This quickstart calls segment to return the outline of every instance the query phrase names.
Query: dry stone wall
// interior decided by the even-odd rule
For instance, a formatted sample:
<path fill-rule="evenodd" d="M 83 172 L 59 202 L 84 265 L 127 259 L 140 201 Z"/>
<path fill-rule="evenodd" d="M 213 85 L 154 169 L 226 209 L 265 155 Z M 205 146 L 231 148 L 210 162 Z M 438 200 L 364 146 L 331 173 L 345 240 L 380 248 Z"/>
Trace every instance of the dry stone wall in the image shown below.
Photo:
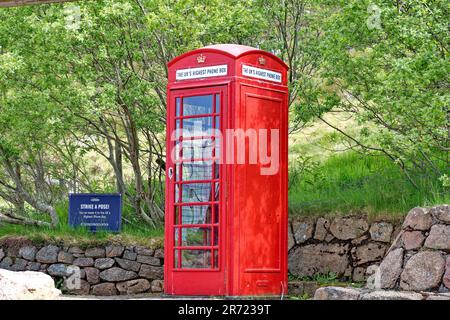
<path fill-rule="evenodd" d="M 450 205 L 442 205 L 431 208 L 415 208 L 410 211 L 404 221 L 401 231 L 394 241 L 386 256 L 369 280 L 368 285 L 378 289 L 392 289 L 410 291 L 427 291 L 450 292 Z"/>
<path fill-rule="evenodd" d="M 107 296 L 125 294 L 158 293 L 163 292 L 163 272 L 164 254 L 161 248 L 156 249 L 139 246 L 132 246 L 110 245 L 83 249 L 76 246 L 68 246 L 51 244 L 40 246 L 26 240 L 19 243 L 14 239 L 9 239 L 0 245 L 0 269 L 5 269 L 13 271 L 38 271 L 43 272 L 53 277 L 56 283 L 64 293 L 79 295 L 90 295 Z M 80 277 L 75 276 L 77 272 Z"/>
<path fill-rule="evenodd" d="M 390 222 L 382 221 L 369 222 L 367 218 L 359 216 L 346 216 L 331 218 L 320 217 L 313 219 L 291 219 L 289 226 L 289 273 L 297 278 L 312 277 L 318 274 L 327 274 L 331 272 L 342 278 L 359 282 L 365 281 L 370 274 L 370 266 L 381 262 L 392 241 L 400 230 L 400 226 Z"/>

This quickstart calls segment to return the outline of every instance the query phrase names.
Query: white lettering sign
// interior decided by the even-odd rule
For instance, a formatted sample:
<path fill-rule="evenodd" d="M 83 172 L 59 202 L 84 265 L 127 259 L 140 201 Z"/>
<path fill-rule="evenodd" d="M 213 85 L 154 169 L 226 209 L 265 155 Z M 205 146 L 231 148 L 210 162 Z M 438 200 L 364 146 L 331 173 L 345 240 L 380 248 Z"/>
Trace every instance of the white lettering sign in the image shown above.
<path fill-rule="evenodd" d="M 227 65 L 216 65 L 218 66 L 213 66 L 194 68 L 184 69 L 180 69 L 176 71 L 176 80 L 186 80 L 200 78 L 214 77 L 221 76 L 225 76 L 228 74 L 228 70 Z"/>
<path fill-rule="evenodd" d="M 242 74 L 245 76 L 261 79 L 266 80 L 273 81 L 281 83 L 282 81 L 282 75 L 281 73 L 265 69 L 263 69 L 246 65 L 242 65 Z"/>

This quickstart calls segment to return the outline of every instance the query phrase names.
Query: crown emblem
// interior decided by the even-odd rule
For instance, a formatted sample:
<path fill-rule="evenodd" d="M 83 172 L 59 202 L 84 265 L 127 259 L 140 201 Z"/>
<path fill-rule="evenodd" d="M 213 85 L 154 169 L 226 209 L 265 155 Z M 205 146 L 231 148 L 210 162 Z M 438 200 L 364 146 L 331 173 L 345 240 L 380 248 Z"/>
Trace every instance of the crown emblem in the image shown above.
<path fill-rule="evenodd" d="M 266 63 L 266 59 L 265 58 L 261 56 L 261 57 L 258 58 L 258 61 L 260 65 L 265 65 Z"/>
<path fill-rule="evenodd" d="M 200 63 L 204 63 L 206 60 L 206 56 L 205 56 L 202 54 L 200 54 L 197 58 L 197 62 Z"/>

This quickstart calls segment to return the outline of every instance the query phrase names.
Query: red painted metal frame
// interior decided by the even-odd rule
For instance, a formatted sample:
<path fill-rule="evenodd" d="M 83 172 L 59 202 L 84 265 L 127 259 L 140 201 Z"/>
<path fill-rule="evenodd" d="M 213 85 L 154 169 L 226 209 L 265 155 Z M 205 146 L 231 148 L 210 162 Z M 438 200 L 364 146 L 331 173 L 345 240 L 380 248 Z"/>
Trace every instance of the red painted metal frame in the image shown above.
<path fill-rule="evenodd" d="M 215 223 L 212 216 L 209 224 L 198 224 L 182 225 L 182 227 L 211 227 L 212 233 L 216 225 L 219 229 L 218 245 L 214 245 L 214 237 L 210 234 L 210 246 L 198 246 L 182 247 L 195 249 L 206 248 L 211 250 L 211 269 L 177 269 L 173 267 L 175 246 L 174 237 L 174 208 L 189 205 L 185 203 L 174 203 L 173 182 L 166 178 L 165 290 L 166 294 L 185 295 L 249 295 L 282 294 L 287 292 L 287 139 L 288 110 L 287 67 L 277 56 L 254 48 L 236 45 L 217 45 L 203 48 L 186 53 L 169 62 L 169 81 L 167 93 L 167 154 L 166 171 L 181 161 L 173 162 L 170 158 L 172 143 L 169 136 L 175 127 L 175 119 L 202 117 L 201 116 L 175 117 L 175 97 L 221 93 L 221 102 L 219 116 L 222 133 L 227 129 L 246 128 L 248 123 L 266 123 L 270 126 L 278 126 L 280 130 L 280 172 L 274 177 L 266 179 L 275 185 L 263 185 L 250 188 L 252 181 L 267 181 L 259 175 L 246 177 L 246 172 L 254 172 L 256 167 L 234 164 L 219 164 L 219 179 L 215 179 L 215 154 L 210 158 L 196 160 L 212 161 L 212 179 L 185 181 L 179 184 L 187 183 L 219 181 L 219 201 L 197 202 L 189 204 L 219 206 L 219 222 Z M 229 67 L 227 76 L 179 81 L 175 80 L 175 72 L 179 69 L 203 67 L 225 64 Z M 242 64 L 259 68 L 276 71 L 282 74 L 282 83 L 242 76 Z M 279 195 L 260 199 L 259 203 L 253 205 L 246 202 L 247 197 L 253 201 L 267 190 Z M 214 252 L 219 249 L 219 265 L 216 270 Z M 268 201 L 267 208 L 273 208 L 274 213 L 267 212 L 261 206 Z M 273 227 L 258 225 L 258 221 L 273 223 Z M 222 145 L 227 147 L 227 136 L 222 134 Z M 268 240 L 264 240 L 264 235 L 259 232 L 264 226 Z M 200 54 L 206 59 L 201 64 L 197 60 Z M 257 113 L 255 119 L 248 118 L 247 109 L 249 115 Z M 202 116 L 211 116 L 215 125 L 215 115 L 206 114 Z M 223 147 L 221 151 L 224 158 L 227 151 Z M 272 106 L 271 110 L 263 108 L 266 104 Z M 260 213 L 264 216 L 256 216 L 252 211 Z M 269 114 L 276 118 L 267 120 Z M 215 193 L 215 184 L 210 192 Z M 193 139 L 210 137 L 190 137 Z M 252 222 L 246 225 L 242 222 Z"/>

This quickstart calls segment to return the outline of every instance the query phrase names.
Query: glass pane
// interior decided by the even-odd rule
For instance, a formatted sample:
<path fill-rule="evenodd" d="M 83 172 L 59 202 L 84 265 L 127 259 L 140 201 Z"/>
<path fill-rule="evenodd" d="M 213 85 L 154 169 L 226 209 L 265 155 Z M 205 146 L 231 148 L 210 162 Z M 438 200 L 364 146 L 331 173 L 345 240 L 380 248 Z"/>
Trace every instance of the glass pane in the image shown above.
<path fill-rule="evenodd" d="M 219 223 L 220 212 L 219 209 L 219 205 L 215 204 L 214 207 L 214 223 Z"/>
<path fill-rule="evenodd" d="M 206 202 L 211 201 L 211 184 L 209 183 L 191 183 L 187 184 L 183 184 L 182 187 L 182 202 Z"/>
<path fill-rule="evenodd" d="M 211 242 L 211 229 L 203 227 L 201 228 L 181 228 L 181 246 L 210 246 Z M 179 244 L 179 232 L 176 232 L 180 229 L 177 227 L 175 234 L 175 243 Z"/>
<path fill-rule="evenodd" d="M 211 207 L 206 205 L 203 205 L 199 206 L 182 206 L 182 223 L 185 224 L 209 224 L 211 221 Z"/>
<path fill-rule="evenodd" d="M 196 161 L 192 162 L 186 162 L 181 164 L 177 166 L 178 170 L 182 172 L 181 177 L 182 181 L 197 180 L 208 180 L 212 179 L 212 161 Z"/>
<path fill-rule="evenodd" d="M 218 250 L 214 250 L 214 268 L 219 268 L 219 254 Z"/>
<path fill-rule="evenodd" d="M 197 115 L 202 114 L 209 114 L 213 113 L 213 95 L 205 95 L 203 96 L 185 97 L 183 100 L 183 116 Z"/>
<path fill-rule="evenodd" d="M 219 186 L 219 183 L 215 183 L 215 197 L 214 195 L 215 201 L 218 201 L 219 199 L 219 188 L 220 190 Z"/>
<path fill-rule="evenodd" d="M 217 94 L 216 97 L 216 113 L 220 113 L 220 106 L 221 108 L 220 103 L 220 95 Z"/>
<path fill-rule="evenodd" d="M 174 250 L 174 268 L 179 268 L 179 250 Z"/>
<path fill-rule="evenodd" d="M 176 98 L 176 116 L 180 116 L 180 111 L 181 113 L 180 106 L 180 98 Z"/>
<path fill-rule="evenodd" d="M 213 117 L 199 117 L 197 118 L 191 118 L 183 119 L 183 124 L 182 122 L 183 130 L 183 136 L 208 136 L 212 135 L 213 121 Z"/>
<path fill-rule="evenodd" d="M 175 196 L 174 194 L 175 202 L 179 202 L 180 201 L 179 196 L 180 195 L 179 186 L 180 185 L 176 184 L 174 190 Z"/>
<path fill-rule="evenodd" d="M 220 117 L 215 117 L 215 127 L 216 129 L 220 129 Z"/>
<path fill-rule="evenodd" d="M 218 227 L 214 227 L 213 243 L 214 246 L 217 246 L 219 243 L 218 244 L 219 240 L 219 229 Z"/>
<path fill-rule="evenodd" d="M 181 208 L 177 206 L 175 206 L 174 215 L 175 215 L 174 218 L 175 224 L 179 224 L 179 219 L 180 215 L 179 215 L 181 211 Z"/>
<path fill-rule="evenodd" d="M 182 250 L 182 267 L 185 268 L 211 268 L 211 251 L 205 250 Z"/>
<path fill-rule="evenodd" d="M 186 140 L 182 142 L 181 146 L 175 151 L 177 152 L 181 151 L 179 149 L 182 148 L 182 159 L 203 159 L 212 158 L 212 154 L 214 145 L 213 139 L 209 138 L 206 139 L 202 139 Z"/>

